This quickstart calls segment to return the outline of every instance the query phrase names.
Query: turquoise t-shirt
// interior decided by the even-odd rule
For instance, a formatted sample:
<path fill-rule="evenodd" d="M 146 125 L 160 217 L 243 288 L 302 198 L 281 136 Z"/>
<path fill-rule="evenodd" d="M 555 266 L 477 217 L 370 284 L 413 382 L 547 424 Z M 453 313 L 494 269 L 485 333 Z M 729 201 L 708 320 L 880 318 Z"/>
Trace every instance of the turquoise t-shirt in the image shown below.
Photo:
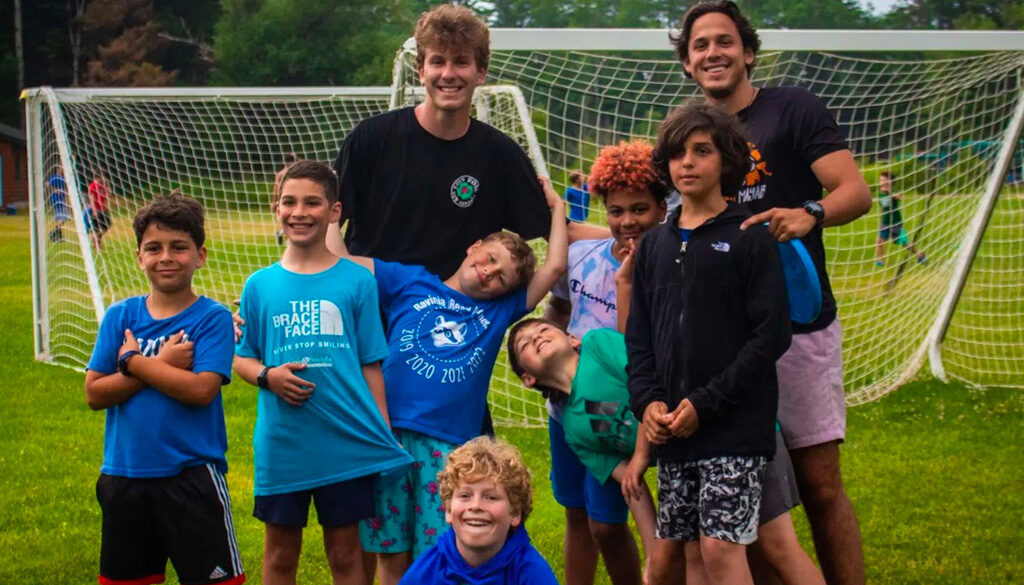
<path fill-rule="evenodd" d="M 332 267 L 315 275 L 290 272 L 277 263 L 252 274 L 244 285 L 240 313 L 247 323 L 235 351 L 238 356 L 256 358 L 269 367 L 289 362 L 307 362 L 307 367 L 295 374 L 316 385 L 310 398 L 300 406 L 292 406 L 267 389 L 258 390 L 258 413 L 253 439 L 255 467 L 254 493 L 258 496 L 295 492 L 382 472 L 413 463 L 411 457 L 401 448 L 388 429 L 374 401 L 360 367 L 382 360 L 389 355 L 380 319 L 376 283 L 368 270 L 342 258 Z"/>
<path fill-rule="evenodd" d="M 562 416 L 562 422 L 567 442 L 590 473 L 603 483 L 607 481 L 615 467 L 621 462 L 630 458 L 634 452 L 639 424 L 629 407 L 628 376 L 626 372 L 627 353 L 623 334 L 603 328 L 590 331 L 582 338 L 578 366 Z"/>

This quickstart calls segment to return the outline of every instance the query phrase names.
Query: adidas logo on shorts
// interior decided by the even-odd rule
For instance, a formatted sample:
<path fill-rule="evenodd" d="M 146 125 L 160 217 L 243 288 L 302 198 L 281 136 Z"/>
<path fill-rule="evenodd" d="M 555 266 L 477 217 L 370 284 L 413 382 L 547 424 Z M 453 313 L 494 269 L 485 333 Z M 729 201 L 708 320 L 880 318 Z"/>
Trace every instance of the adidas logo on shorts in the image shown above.
<path fill-rule="evenodd" d="M 220 566 L 216 566 L 209 576 L 209 579 L 218 579 L 223 578 L 228 576 L 227 572 L 223 570 Z"/>

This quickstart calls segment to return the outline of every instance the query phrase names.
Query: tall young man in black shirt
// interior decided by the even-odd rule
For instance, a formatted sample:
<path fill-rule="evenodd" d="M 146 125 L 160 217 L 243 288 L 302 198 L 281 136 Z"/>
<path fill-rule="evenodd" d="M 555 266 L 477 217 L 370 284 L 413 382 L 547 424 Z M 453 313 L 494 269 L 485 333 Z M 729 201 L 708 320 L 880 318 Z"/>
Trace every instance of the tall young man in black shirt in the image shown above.
<path fill-rule="evenodd" d="M 760 45 L 756 32 L 732 1 L 719 0 L 693 5 L 680 20 L 678 33 L 671 35 L 676 52 L 687 74 L 700 86 L 707 101 L 736 114 L 744 125 L 753 158 L 750 172 L 736 199 L 755 213 L 743 226 L 768 221 L 770 232 L 780 241 L 801 237 L 815 262 L 823 287 L 823 308 L 818 319 L 807 325 L 793 324 L 793 343 L 777 365 L 779 381 L 779 419 L 792 459 L 823 572 L 831 585 L 864 583 L 864 573 L 861 540 L 856 515 L 841 481 L 838 446 L 845 439 L 845 409 L 842 375 L 840 336 L 835 303 L 826 273 L 822 228 L 848 223 L 870 210 L 870 192 L 834 119 L 815 95 L 796 87 L 754 88 L 749 77 Z"/>

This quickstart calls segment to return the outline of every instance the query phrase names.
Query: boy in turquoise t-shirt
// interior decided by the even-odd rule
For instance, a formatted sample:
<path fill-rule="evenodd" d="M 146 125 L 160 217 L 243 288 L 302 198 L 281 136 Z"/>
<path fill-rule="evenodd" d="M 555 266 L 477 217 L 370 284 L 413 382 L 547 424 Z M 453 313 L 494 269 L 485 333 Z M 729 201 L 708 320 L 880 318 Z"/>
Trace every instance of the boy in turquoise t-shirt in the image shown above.
<path fill-rule="evenodd" d="M 645 433 L 641 432 L 641 424 L 630 410 L 626 368 L 627 354 L 623 334 L 610 329 L 593 329 L 580 339 L 568 334 L 554 322 L 546 319 L 526 319 L 516 324 L 509 332 L 507 346 L 510 367 L 521 379 L 524 385 L 538 390 L 553 403 L 563 403 L 562 424 L 568 444 L 590 473 L 603 483 L 613 480 L 618 483 L 632 513 L 648 556 L 653 547 L 655 521 L 653 499 L 642 477 L 650 462 L 650 447 Z"/>
<path fill-rule="evenodd" d="M 327 226 L 340 217 L 336 177 L 325 164 L 300 160 L 289 167 L 282 178 L 280 192 L 274 207 L 288 243 L 281 261 L 250 275 L 242 292 L 240 315 L 247 325 L 236 348 L 235 369 L 243 379 L 260 387 L 257 420 L 253 438 L 255 466 L 255 516 L 265 523 L 264 583 L 294 582 L 310 500 L 316 505 L 334 583 L 362 583 L 364 577 L 357 524 L 373 514 L 373 480 L 376 475 L 412 464 L 412 459 L 390 434 L 380 362 L 389 354 L 379 317 L 376 285 L 369 271 L 328 251 L 326 243 Z"/>

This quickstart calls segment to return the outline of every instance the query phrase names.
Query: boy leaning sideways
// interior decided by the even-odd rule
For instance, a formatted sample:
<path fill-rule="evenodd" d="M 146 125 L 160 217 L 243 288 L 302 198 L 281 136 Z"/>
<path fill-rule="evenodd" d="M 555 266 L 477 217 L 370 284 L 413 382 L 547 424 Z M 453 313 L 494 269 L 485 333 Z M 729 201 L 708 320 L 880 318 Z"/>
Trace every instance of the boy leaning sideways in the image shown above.
<path fill-rule="evenodd" d="M 437 476 L 441 500 L 445 506 L 445 516 L 451 528 L 440 537 L 437 543 L 417 559 L 401 580 L 401 585 L 556 585 L 557 581 L 548 563 L 532 545 L 524 524 L 532 509 L 532 490 L 530 473 L 517 450 L 512 445 L 486 437 L 478 437 L 452 451 L 443 470 Z"/>
<path fill-rule="evenodd" d="M 375 274 L 382 310 L 387 322 L 390 354 L 382 364 L 387 390 L 387 408 L 395 436 L 416 460 L 410 473 L 394 481 L 382 477 L 375 494 L 376 513 L 361 526 L 363 548 L 380 554 L 380 577 L 385 585 L 396 583 L 414 558 L 434 544 L 447 527 L 444 508 L 435 479 L 449 451 L 481 433 L 492 370 L 507 327 L 533 309 L 565 270 L 567 239 L 563 203 L 545 178 L 542 183 L 547 201 L 552 210 L 548 254 L 544 265 L 534 272 L 535 260 L 532 250 L 519 236 L 506 232 L 496 232 L 470 245 L 458 270 L 444 282 L 425 268 L 363 257 L 351 257 Z"/>
<path fill-rule="evenodd" d="M 363 580 L 362 557 L 358 539 L 358 522 L 373 515 L 373 480 L 377 475 L 412 463 L 388 430 L 380 362 L 388 353 L 379 315 L 377 292 L 373 277 L 367 270 L 328 251 L 326 244 L 327 227 L 340 216 L 335 174 L 326 164 L 300 160 L 286 169 L 274 208 L 288 245 L 280 261 L 249 276 L 242 292 L 240 314 L 246 325 L 236 348 L 235 369 L 243 379 L 258 386 L 258 414 L 253 438 L 255 466 L 255 516 L 265 523 L 264 584 L 294 583 L 310 501 L 316 505 L 333 582 L 357 584 Z"/>
<path fill-rule="evenodd" d="M 216 583 L 239 584 L 245 581 L 233 527 L 230 499 L 225 479 L 227 443 L 220 387 L 230 381 L 233 348 L 230 312 L 224 307 L 192 291 L 192 276 L 206 261 L 203 209 L 196 200 L 180 195 L 159 196 L 138 211 L 133 221 L 139 265 L 150 283 L 150 293 L 110 305 L 103 318 L 85 378 L 86 399 L 92 410 L 106 409 L 103 465 L 96 490 L 103 517 L 99 583 L 106 585 L 162 583 L 169 558 L 182 583 L 211 584 Z"/>
<path fill-rule="evenodd" d="M 748 169 L 749 151 L 737 120 L 720 108 L 704 105 L 683 107 L 670 114 L 660 128 L 653 159 L 661 175 L 681 193 L 682 205 L 642 240 L 636 254 L 631 307 L 626 328 L 631 407 L 642 422 L 658 458 L 658 538 L 651 564 L 651 584 L 670 583 L 680 574 L 684 550 L 698 547 L 710 583 L 752 584 L 744 547 L 756 539 L 763 473 L 767 459 L 774 455 L 777 394 L 775 362 L 789 346 L 790 328 L 783 272 L 775 240 L 761 224 L 739 229 L 749 214 L 723 197 L 735 193 Z"/>

